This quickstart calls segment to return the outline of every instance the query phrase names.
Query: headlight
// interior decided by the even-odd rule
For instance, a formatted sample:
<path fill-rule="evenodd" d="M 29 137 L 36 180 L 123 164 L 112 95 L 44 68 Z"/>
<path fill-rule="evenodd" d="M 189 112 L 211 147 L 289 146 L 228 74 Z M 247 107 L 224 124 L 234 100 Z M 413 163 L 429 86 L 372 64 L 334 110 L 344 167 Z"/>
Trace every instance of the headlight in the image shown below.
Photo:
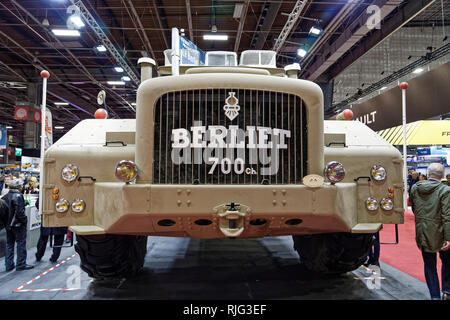
<path fill-rule="evenodd" d="M 369 197 L 366 201 L 366 208 L 370 211 L 376 211 L 378 208 L 378 202 L 375 198 L 371 197 Z"/>
<path fill-rule="evenodd" d="M 334 161 L 327 163 L 324 172 L 325 177 L 332 183 L 336 183 L 341 181 L 344 179 L 345 175 L 345 170 L 342 164 L 338 162 Z"/>
<path fill-rule="evenodd" d="M 376 165 L 372 167 L 371 171 L 371 175 L 373 179 L 377 181 L 381 181 L 385 180 L 386 176 L 386 171 L 384 167 L 379 165 Z"/>
<path fill-rule="evenodd" d="M 73 211 L 77 213 L 78 213 L 82 212 L 85 208 L 85 201 L 77 198 L 78 199 L 75 199 L 71 206 Z"/>
<path fill-rule="evenodd" d="M 380 205 L 383 210 L 388 211 L 393 209 L 393 201 L 391 199 L 387 198 L 383 198 L 380 202 Z"/>
<path fill-rule="evenodd" d="M 64 180 L 68 182 L 71 182 L 75 180 L 78 176 L 79 172 L 77 166 L 72 164 L 67 164 L 62 170 L 61 175 Z"/>
<path fill-rule="evenodd" d="M 69 208 L 70 204 L 66 199 L 63 198 L 56 202 L 56 203 L 55 207 L 57 212 L 62 213 L 67 212 Z"/>
<path fill-rule="evenodd" d="M 116 166 L 115 172 L 115 176 L 120 180 L 127 183 L 134 180 L 136 178 L 138 171 L 136 164 L 134 162 L 127 160 L 121 160 Z"/>

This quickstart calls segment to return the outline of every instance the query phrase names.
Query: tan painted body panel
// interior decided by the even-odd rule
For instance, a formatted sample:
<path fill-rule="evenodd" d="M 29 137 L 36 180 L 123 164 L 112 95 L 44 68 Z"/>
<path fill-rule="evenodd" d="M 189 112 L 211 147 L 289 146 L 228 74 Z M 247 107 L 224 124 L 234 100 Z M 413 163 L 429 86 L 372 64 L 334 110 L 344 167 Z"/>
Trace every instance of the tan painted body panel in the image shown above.
<path fill-rule="evenodd" d="M 351 121 L 323 121 L 323 97 L 320 88 L 312 82 L 288 78 L 251 74 L 219 74 L 209 73 L 164 77 L 146 80 L 140 85 L 137 96 L 137 111 L 136 120 L 86 120 L 81 122 L 49 149 L 45 155 L 46 184 L 44 188 L 44 226 L 70 226 L 73 231 L 80 234 L 95 234 L 104 233 L 157 235 L 205 238 L 224 238 L 234 234 L 225 225 L 235 218 L 241 230 L 237 237 L 258 237 L 279 235 L 342 232 L 369 233 L 378 231 L 382 223 L 403 223 L 401 158 L 400 153 L 363 124 Z M 152 185 L 153 166 L 154 104 L 161 95 L 168 92 L 195 89 L 240 88 L 275 91 L 297 95 L 303 99 L 307 108 L 308 140 L 308 173 L 323 176 L 324 163 L 331 160 L 340 161 L 346 167 L 346 176 L 343 182 L 333 185 L 326 183 L 316 189 L 302 185 Z M 70 210 L 64 214 L 56 213 L 52 192 L 53 187 L 59 187 L 59 195 L 72 202 L 76 198 L 85 199 L 87 208 L 78 215 Z M 378 211 L 370 213 L 365 209 L 364 202 L 369 195 L 380 199 L 388 194 L 388 187 L 395 187 L 395 209 L 389 212 Z M 126 184 L 118 181 L 114 175 L 115 165 L 121 160 L 134 160 L 140 169 L 136 183 Z M 63 182 L 60 170 L 68 163 L 77 164 L 80 176 L 92 176 L 95 180 L 88 178 L 70 183 Z M 377 163 L 387 168 L 388 178 L 379 184 L 362 178 L 355 183 L 354 178 L 370 175 L 370 168 Z M 230 212 L 225 205 L 232 202 L 241 204 L 236 212 Z M 127 145 L 116 144 L 105 145 L 107 140 L 121 140 Z M 196 220 L 210 220 L 209 225 L 197 225 Z M 253 225 L 249 222 L 266 220 L 266 224 Z M 175 222 L 172 226 L 164 225 L 163 220 Z M 329 142 L 346 143 L 328 146 Z"/>

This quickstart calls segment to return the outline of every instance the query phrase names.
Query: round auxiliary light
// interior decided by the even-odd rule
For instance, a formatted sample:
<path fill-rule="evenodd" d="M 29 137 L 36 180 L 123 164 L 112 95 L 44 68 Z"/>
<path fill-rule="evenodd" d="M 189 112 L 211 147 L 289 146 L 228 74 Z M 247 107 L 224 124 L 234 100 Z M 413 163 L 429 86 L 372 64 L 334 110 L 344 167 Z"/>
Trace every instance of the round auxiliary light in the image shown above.
<path fill-rule="evenodd" d="M 55 208 L 57 212 L 62 213 L 67 212 L 70 206 L 70 202 L 63 198 L 56 202 Z"/>
<path fill-rule="evenodd" d="M 79 173 L 78 168 L 76 165 L 71 164 L 67 164 L 62 170 L 61 173 L 62 179 L 68 182 L 72 182 L 73 181 L 77 178 Z"/>
<path fill-rule="evenodd" d="M 386 170 L 383 166 L 377 165 L 376 165 L 372 167 L 371 171 L 371 175 L 374 180 L 378 181 L 382 181 L 386 179 Z"/>
<path fill-rule="evenodd" d="M 334 161 L 327 163 L 324 172 L 325 177 L 332 183 L 336 183 L 341 181 L 344 179 L 345 175 L 345 171 L 344 167 L 341 163 Z"/>
<path fill-rule="evenodd" d="M 129 160 L 121 160 L 116 166 L 115 172 L 115 176 L 120 180 L 127 183 L 131 181 L 135 180 L 138 172 L 138 169 L 135 163 Z"/>
<path fill-rule="evenodd" d="M 75 199 L 71 206 L 73 211 L 77 213 L 78 213 L 82 212 L 85 208 L 85 201 L 81 199 L 77 198 L 78 199 Z"/>
<path fill-rule="evenodd" d="M 383 198 L 380 202 L 380 206 L 383 210 L 388 211 L 393 209 L 393 201 L 389 198 Z"/>
<path fill-rule="evenodd" d="M 371 197 L 370 197 L 365 201 L 366 205 L 366 208 L 370 211 L 376 211 L 378 208 L 378 202 L 375 198 Z"/>

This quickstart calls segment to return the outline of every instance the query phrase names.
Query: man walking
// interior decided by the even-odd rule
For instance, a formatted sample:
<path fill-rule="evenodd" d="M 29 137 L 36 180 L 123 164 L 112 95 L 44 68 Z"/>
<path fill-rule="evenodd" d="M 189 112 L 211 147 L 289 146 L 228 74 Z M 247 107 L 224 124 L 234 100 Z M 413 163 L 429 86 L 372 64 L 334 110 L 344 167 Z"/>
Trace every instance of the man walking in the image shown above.
<path fill-rule="evenodd" d="M 7 240 L 5 262 L 6 271 L 10 271 L 16 268 L 16 270 L 27 270 L 34 267 L 26 264 L 27 253 L 26 248 L 27 224 L 27 218 L 25 214 L 25 203 L 24 198 L 21 192 L 22 185 L 22 181 L 18 179 L 14 179 L 9 184 L 10 191 L 2 198 L 7 204 L 9 208 L 9 215 L 6 227 Z M 14 247 L 17 242 L 17 262 L 15 267 L 14 263 Z"/>
<path fill-rule="evenodd" d="M 432 163 L 427 170 L 428 180 L 418 181 L 411 189 L 411 194 L 412 210 L 415 215 L 416 233 L 416 241 L 417 245 L 422 252 L 424 262 L 425 276 L 432 300 L 441 300 L 441 295 L 436 263 L 436 254 L 438 251 L 442 262 L 442 283 L 443 299 L 450 300 L 450 193 L 450 187 L 444 185 L 440 182 L 444 175 L 444 167 L 438 163 Z"/>

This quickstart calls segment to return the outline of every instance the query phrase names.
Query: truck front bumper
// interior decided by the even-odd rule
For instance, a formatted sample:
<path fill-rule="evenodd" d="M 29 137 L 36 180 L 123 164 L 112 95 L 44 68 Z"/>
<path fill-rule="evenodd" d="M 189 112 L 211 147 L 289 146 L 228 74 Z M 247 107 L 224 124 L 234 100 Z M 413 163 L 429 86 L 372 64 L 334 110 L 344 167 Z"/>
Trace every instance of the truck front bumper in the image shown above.
<path fill-rule="evenodd" d="M 104 183 L 94 183 L 94 205 L 92 225 L 71 225 L 71 230 L 82 235 L 107 233 L 118 234 L 132 234 L 205 238 L 223 238 L 230 237 L 249 238 L 269 236 L 339 232 L 370 233 L 377 232 L 382 225 L 378 218 L 367 221 L 358 221 L 359 202 L 356 183 L 325 184 L 318 188 L 310 188 L 303 185 L 161 185 L 141 184 Z M 230 212 L 230 203 L 237 204 L 235 212 Z"/>

